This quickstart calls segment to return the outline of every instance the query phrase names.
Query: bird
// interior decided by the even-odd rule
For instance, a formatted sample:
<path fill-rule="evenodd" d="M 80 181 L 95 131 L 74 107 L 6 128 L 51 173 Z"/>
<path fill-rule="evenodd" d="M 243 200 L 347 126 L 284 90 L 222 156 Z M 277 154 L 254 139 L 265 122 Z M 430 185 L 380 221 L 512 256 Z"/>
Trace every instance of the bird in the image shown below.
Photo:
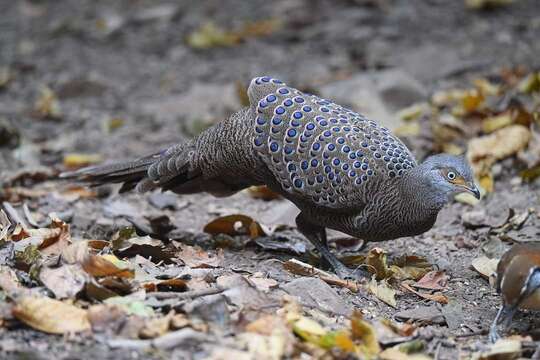
<path fill-rule="evenodd" d="M 331 266 L 338 276 L 344 278 L 361 278 L 369 273 L 355 274 L 337 259 L 327 246 L 326 228 L 333 229 L 367 241 L 380 241 L 421 234 L 432 227 L 439 212 L 455 194 L 467 192 L 479 199 L 480 193 L 474 182 L 474 175 L 465 157 L 446 154 L 432 155 L 419 165 L 410 150 L 386 128 L 358 113 L 325 99 L 288 86 L 281 80 L 267 76 L 252 78 L 247 91 L 249 105 L 207 129 L 195 137 L 150 155 L 128 162 L 89 167 L 61 175 L 61 177 L 98 185 L 109 183 L 122 183 L 120 192 L 132 190 L 144 192 L 159 188 L 179 194 L 206 192 L 218 197 L 226 197 L 251 186 L 264 185 L 294 203 L 301 210 L 296 219 L 297 228 L 316 248 L 325 264 Z"/>
<path fill-rule="evenodd" d="M 502 304 L 490 328 L 489 337 L 491 342 L 496 342 L 499 338 L 497 327 L 500 323 L 504 323 L 506 330 L 510 325 L 513 317 L 518 309 L 540 310 L 540 243 L 527 243 L 523 244 L 516 244 L 502 256 L 497 266 L 496 275 L 496 291 L 501 294 L 502 300 Z"/>

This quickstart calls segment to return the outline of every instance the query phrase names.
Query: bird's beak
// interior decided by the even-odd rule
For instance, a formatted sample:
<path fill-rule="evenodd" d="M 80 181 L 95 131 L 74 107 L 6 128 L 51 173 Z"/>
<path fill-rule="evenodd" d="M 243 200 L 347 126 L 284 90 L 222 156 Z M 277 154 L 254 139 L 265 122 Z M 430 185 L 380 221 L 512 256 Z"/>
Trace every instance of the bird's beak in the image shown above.
<path fill-rule="evenodd" d="M 472 194 L 475 198 L 479 200 L 481 198 L 481 194 L 477 186 L 473 183 L 469 183 L 469 184 L 463 186 L 466 191 Z"/>

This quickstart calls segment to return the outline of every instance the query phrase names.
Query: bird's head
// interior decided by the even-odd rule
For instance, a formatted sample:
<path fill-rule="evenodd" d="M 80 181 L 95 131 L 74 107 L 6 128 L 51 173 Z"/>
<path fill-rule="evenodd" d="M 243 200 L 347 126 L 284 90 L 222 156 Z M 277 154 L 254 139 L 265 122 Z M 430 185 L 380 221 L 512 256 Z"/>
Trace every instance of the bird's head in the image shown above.
<path fill-rule="evenodd" d="M 449 198 L 460 193 L 471 193 L 475 198 L 480 199 L 480 192 L 475 184 L 473 172 L 464 156 L 457 156 L 446 154 L 439 154 L 428 157 L 421 166 L 423 167 L 426 172 L 432 186 L 438 193 L 446 196 Z"/>

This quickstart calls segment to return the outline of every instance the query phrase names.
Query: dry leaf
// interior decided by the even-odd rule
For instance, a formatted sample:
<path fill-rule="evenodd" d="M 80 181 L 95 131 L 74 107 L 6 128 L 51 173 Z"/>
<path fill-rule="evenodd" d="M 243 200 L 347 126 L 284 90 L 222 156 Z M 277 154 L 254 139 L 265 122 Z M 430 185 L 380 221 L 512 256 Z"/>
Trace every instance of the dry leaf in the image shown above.
<path fill-rule="evenodd" d="M 113 276 L 124 278 L 134 278 L 134 271 L 125 267 L 126 263 L 125 262 L 116 261 L 114 255 L 91 255 L 86 256 L 81 265 L 86 272 L 91 275 L 96 277 L 100 277 Z"/>
<path fill-rule="evenodd" d="M 266 235 L 266 233 L 261 226 L 261 225 L 248 216 L 239 214 L 220 217 L 213 220 L 204 227 L 203 231 L 207 233 L 215 235 L 218 234 L 225 234 L 233 236 L 238 235 L 250 235 L 251 238 L 255 238 Z"/>
<path fill-rule="evenodd" d="M 139 335 L 141 338 L 146 339 L 156 338 L 157 337 L 163 335 L 169 331 L 170 325 L 171 320 L 175 312 L 168 312 L 170 313 L 163 317 L 149 319 L 145 322 L 144 327 L 140 330 Z"/>
<path fill-rule="evenodd" d="M 493 276 L 496 272 L 499 259 L 490 259 L 485 256 L 481 256 L 476 258 L 472 261 L 472 267 L 485 278 L 488 279 Z"/>
<path fill-rule="evenodd" d="M 418 280 L 432 269 L 433 265 L 428 262 L 425 258 L 419 256 L 413 255 L 403 255 L 393 259 L 390 269 L 392 272 L 394 278 L 401 280 L 409 279 Z"/>
<path fill-rule="evenodd" d="M 249 188 L 248 189 L 248 193 L 252 198 L 266 200 L 264 201 L 268 201 L 281 198 L 281 195 L 271 190 L 266 186 L 253 186 Z"/>
<path fill-rule="evenodd" d="M 215 268 L 221 266 L 223 259 L 223 253 L 222 249 L 219 249 L 216 255 L 210 255 L 208 252 L 197 246 L 181 245 L 181 248 L 177 254 L 177 258 L 181 260 L 188 266 L 192 268 Z"/>
<path fill-rule="evenodd" d="M 83 290 L 88 279 L 88 275 L 84 271 L 79 264 L 72 265 L 66 264 L 57 268 L 42 268 L 39 274 L 39 279 L 54 295 L 56 299 L 72 298 L 76 296 L 79 292 Z"/>
<path fill-rule="evenodd" d="M 352 336 L 353 340 L 357 341 L 361 341 L 361 345 L 358 346 L 358 350 L 366 357 L 369 358 L 377 356 L 381 351 L 374 327 L 367 322 L 362 319 L 362 314 L 356 310 L 351 317 L 351 326 Z"/>
<path fill-rule="evenodd" d="M 68 169 L 76 169 L 87 166 L 92 165 L 99 163 L 103 160 L 102 156 L 98 154 L 89 154 L 73 153 L 64 155 L 63 161 L 63 165 Z"/>
<path fill-rule="evenodd" d="M 448 275 L 443 271 L 431 271 L 426 274 L 419 280 L 412 285 L 412 286 L 423 289 L 434 290 L 441 290 L 445 289 L 448 279 Z"/>
<path fill-rule="evenodd" d="M 382 281 L 378 282 L 373 278 L 368 285 L 368 290 L 378 298 L 387 304 L 395 308 L 397 307 L 397 304 L 395 298 L 396 291 L 389 287 L 386 281 Z"/>
<path fill-rule="evenodd" d="M 45 297 L 23 297 L 17 301 L 16 305 L 13 309 L 13 315 L 20 321 L 33 328 L 47 333 L 58 334 L 72 333 L 90 330 L 90 323 L 87 315 L 87 311 L 67 303 Z"/>
<path fill-rule="evenodd" d="M 514 2 L 516 0 L 465 0 L 465 4 L 468 8 L 475 9 L 483 9 L 508 5 Z"/>
<path fill-rule="evenodd" d="M 448 303 L 448 299 L 443 295 L 439 293 L 432 294 L 420 292 L 415 290 L 407 284 L 403 283 L 400 285 L 408 291 L 413 293 L 422 298 L 429 300 L 435 301 L 443 304 L 447 304 Z"/>

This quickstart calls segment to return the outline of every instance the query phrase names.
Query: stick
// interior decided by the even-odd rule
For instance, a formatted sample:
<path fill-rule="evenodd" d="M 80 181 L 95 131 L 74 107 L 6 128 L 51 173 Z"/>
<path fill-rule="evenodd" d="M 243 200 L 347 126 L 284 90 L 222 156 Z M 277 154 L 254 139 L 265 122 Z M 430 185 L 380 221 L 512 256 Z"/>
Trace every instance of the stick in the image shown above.
<path fill-rule="evenodd" d="M 353 292 L 359 292 L 359 285 L 353 281 L 343 280 L 329 273 L 302 262 L 296 259 L 291 259 L 283 263 L 284 268 L 288 271 L 294 274 L 306 276 L 317 277 L 323 281 L 331 285 L 334 285 L 349 289 Z"/>

